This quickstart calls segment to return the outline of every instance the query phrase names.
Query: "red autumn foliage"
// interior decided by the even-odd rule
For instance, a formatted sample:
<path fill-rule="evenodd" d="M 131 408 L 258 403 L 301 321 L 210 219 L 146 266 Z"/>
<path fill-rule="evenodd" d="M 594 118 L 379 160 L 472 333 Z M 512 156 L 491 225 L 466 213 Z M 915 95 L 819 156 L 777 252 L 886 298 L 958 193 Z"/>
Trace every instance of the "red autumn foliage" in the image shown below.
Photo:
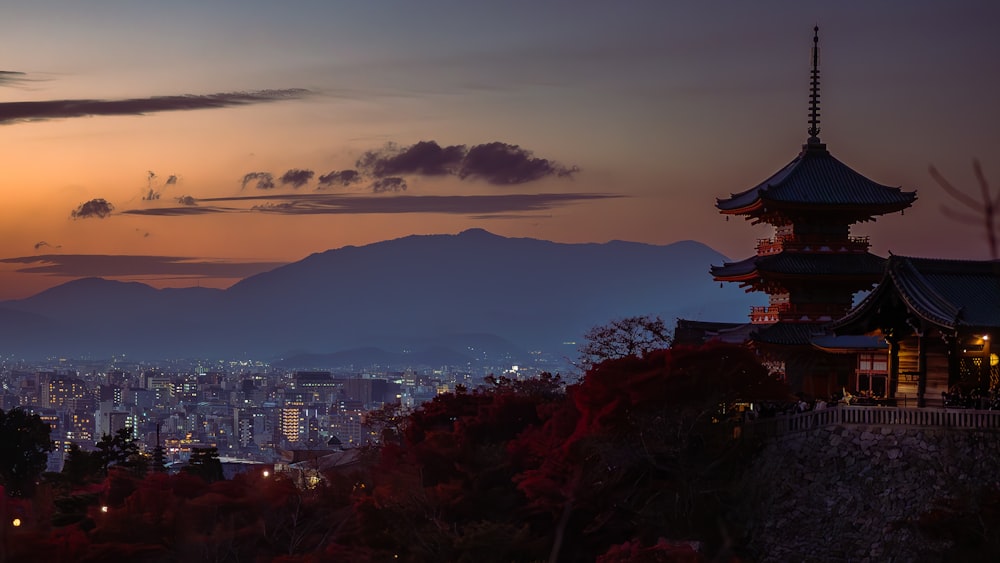
<path fill-rule="evenodd" d="M 290 561 L 514 561 L 518 560 L 699 561 L 701 554 L 685 543 L 667 542 L 662 537 L 700 540 L 710 553 L 719 544 L 717 522 L 726 505 L 726 488 L 746 458 L 738 440 L 733 439 L 731 414 L 740 401 L 783 398 L 787 390 L 771 378 L 747 350 L 732 346 L 715 345 L 698 348 L 681 348 L 601 363 L 565 391 L 559 377 L 545 376 L 531 380 L 493 379 L 482 389 L 438 396 L 401 421 L 388 411 L 392 439 L 359 470 L 327 473 L 325 482 L 313 489 L 300 489 L 292 479 L 248 475 L 209 484 L 193 474 L 139 476 L 113 470 L 95 493 L 64 498 L 66 511 L 90 501 L 84 516 L 60 518 L 66 525 L 22 535 L 25 552 L 74 553 L 66 559 Z"/>

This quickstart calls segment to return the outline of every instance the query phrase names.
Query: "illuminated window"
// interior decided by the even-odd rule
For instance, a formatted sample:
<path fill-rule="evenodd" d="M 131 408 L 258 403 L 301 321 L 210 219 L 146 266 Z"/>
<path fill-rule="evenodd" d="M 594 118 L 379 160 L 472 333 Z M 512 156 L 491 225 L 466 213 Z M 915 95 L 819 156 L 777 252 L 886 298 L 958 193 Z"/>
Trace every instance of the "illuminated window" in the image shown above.
<path fill-rule="evenodd" d="M 863 352 L 858 354 L 857 379 L 857 392 L 867 393 L 877 397 L 884 397 L 887 393 L 888 359 L 887 352 Z"/>

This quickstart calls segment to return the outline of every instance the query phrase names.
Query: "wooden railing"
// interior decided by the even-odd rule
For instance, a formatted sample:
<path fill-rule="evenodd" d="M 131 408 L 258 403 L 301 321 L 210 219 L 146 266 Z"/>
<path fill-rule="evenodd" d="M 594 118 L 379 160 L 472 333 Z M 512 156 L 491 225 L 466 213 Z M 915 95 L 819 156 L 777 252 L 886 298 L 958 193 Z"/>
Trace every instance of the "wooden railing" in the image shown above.
<path fill-rule="evenodd" d="M 844 305 L 807 303 L 803 304 L 781 303 L 767 306 L 751 306 L 750 318 L 752 324 L 765 324 L 778 321 L 795 322 L 808 322 L 827 321 L 841 317 L 848 311 L 849 307 Z"/>
<path fill-rule="evenodd" d="M 797 414 L 763 418 L 743 424 L 743 436 L 773 437 L 811 430 L 827 426 L 840 425 L 905 426 L 973 429 L 980 428 L 1000 428 L 1000 411 L 989 410 L 955 409 L 847 406 L 837 407 L 811 411 Z"/>
<path fill-rule="evenodd" d="M 851 252 L 866 252 L 870 247 L 869 237 L 850 236 L 845 239 L 817 236 L 778 235 L 773 238 L 758 239 L 756 246 L 757 255 L 762 256 L 779 253 L 783 251 L 796 252 L 836 252 L 840 253 Z"/>

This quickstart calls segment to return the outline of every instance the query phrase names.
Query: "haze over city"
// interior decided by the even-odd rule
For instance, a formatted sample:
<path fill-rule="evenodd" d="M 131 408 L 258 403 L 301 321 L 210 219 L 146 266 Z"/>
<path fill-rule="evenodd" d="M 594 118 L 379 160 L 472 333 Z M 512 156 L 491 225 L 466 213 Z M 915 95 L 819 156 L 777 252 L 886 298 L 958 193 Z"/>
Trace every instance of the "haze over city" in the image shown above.
<path fill-rule="evenodd" d="M 1000 10 L 994 2 L 888 2 L 852 6 L 778 2 L 713 4 L 564 2 L 473 6 L 456 2 L 313 3 L 147 2 L 35 2 L 5 7 L 0 36 L 0 186 L 6 203 L 0 210 L 0 299 L 22 298 L 77 277 L 98 276 L 168 286 L 226 287 L 242 278 L 321 251 L 417 234 L 454 233 L 477 226 L 505 236 L 572 242 L 700 240 L 734 259 L 751 253 L 756 228 L 718 215 L 714 199 L 749 188 L 791 160 L 806 139 L 809 63 L 813 24 L 820 25 L 822 139 L 837 157 L 877 182 L 919 192 L 914 208 L 856 230 L 873 236 L 873 252 L 978 259 L 989 257 L 980 227 L 945 218 L 940 206 L 954 204 L 927 173 L 931 164 L 969 194 L 978 189 L 970 162 L 979 157 L 987 178 L 1000 183 L 994 126 L 1000 79 L 993 69 L 1000 52 L 994 29 Z"/>

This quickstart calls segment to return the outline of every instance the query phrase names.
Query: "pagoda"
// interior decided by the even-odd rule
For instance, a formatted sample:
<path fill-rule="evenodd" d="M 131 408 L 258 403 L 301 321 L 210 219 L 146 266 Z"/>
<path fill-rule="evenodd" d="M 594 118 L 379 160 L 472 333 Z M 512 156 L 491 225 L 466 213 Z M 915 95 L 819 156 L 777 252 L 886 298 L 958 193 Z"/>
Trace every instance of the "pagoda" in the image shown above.
<path fill-rule="evenodd" d="M 814 338 L 828 334 L 827 324 L 849 313 L 855 293 L 870 289 L 882 278 L 886 260 L 871 253 L 868 237 L 851 236 L 851 225 L 873 220 L 878 216 L 903 210 L 913 203 L 917 194 L 874 182 L 837 160 L 820 140 L 819 100 L 820 96 L 818 26 L 813 37 L 808 137 L 799 154 L 788 164 L 756 186 L 716 202 L 721 214 L 743 216 L 754 224 L 765 223 L 774 226 L 774 237 L 757 241 L 755 256 L 710 268 L 715 281 L 737 282 L 748 291 L 760 291 L 769 294 L 769 305 L 751 308 L 749 340 L 778 371 L 784 374 L 792 388 L 821 397 L 839 390 L 852 370 L 856 358 L 824 353 L 811 344 Z"/>

